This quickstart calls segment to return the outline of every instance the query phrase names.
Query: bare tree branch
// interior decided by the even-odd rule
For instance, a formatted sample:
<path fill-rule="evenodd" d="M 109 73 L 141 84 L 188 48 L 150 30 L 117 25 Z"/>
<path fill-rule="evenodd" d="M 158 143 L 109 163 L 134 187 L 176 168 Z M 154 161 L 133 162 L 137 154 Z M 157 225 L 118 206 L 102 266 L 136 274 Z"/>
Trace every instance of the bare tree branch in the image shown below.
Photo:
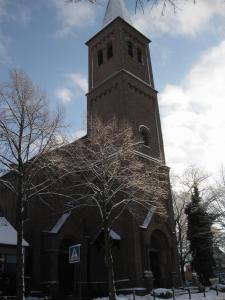
<path fill-rule="evenodd" d="M 41 194 L 45 191 L 49 191 L 55 183 L 61 180 L 61 176 L 38 176 L 41 172 L 46 173 L 56 169 L 54 163 L 54 149 L 62 144 L 58 137 L 61 135 L 62 123 L 62 117 L 60 112 L 51 115 L 48 110 L 47 100 L 43 93 L 39 90 L 23 72 L 13 69 L 10 74 L 10 82 L 0 85 L 0 140 L 1 144 L 0 151 L 0 189 L 5 188 L 11 192 L 13 197 L 16 201 L 16 222 L 18 235 L 17 242 L 17 300 L 24 300 L 23 246 L 22 248 L 23 234 L 24 210 L 26 202 L 35 196 L 43 201 L 47 204 Z M 1 202 L 5 201 L 2 196 Z"/>
<path fill-rule="evenodd" d="M 156 213 L 162 217 L 166 215 L 166 200 L 168 196 L 169 189 L 168 170 L 162 163 L 156 163 L 150 160 L 147 161 L 138 154 L 138 150 L 142 144 L 134 139 L 128 123 L 119 124 L 114 120 L 106 124 L 98 120 L 94 120 L 90 135 L 62 148 L 58 151 L 62 158 L 58 164 L 70 178 L 70 184 L 64 192 L 68 200 L 67 207 L 74 209 L 82 205 L 91 206 L 96 208 L 96 212 L 100 217 L 104 235 L 105 259 L 109 277 L 109 288 L 112 300 L 115 294 L 111 253 L 110 231 L 126 210 L 137 218 L 145 218 L 150 208 L 155 207 Z M 77 195 L 80 195 L 78 202 Z"/>

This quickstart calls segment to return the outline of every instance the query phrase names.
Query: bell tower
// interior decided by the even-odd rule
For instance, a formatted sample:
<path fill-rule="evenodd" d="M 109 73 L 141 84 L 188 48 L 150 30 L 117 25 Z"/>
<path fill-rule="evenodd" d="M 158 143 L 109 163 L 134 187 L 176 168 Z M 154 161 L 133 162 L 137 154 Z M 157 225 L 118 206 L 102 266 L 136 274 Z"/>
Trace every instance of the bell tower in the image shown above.
<path fill-rule="evenodd" d="M 147 155 L 164 162 L 164 153 L 159 112 L 158 107 L 157 92 L 154 87 L 154 83 L 151 63 L 149 46 L 150 40 L 140 32 L 133 27 L 127 10 L 123 0 L 109 0 L 104 19 L 102 29 L 86 43 L 88 47 L 89 57 L 89 90 L 87 94 L 87 103 L 88 133 L 91 128 L 93 118 L 97 117 L 105 121 L 115 118 L 119 121 L 126 121 L 131 125 L 134 135 L 139 139 L 143 139 L 144 144 L 142 148 L 143 155 Z"/>

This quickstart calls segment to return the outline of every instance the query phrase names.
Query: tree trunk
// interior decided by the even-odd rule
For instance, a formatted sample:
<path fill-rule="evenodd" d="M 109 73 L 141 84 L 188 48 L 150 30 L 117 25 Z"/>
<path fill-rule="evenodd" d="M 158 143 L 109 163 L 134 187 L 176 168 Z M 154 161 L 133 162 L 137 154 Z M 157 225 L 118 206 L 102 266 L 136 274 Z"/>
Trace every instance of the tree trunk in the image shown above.
<path fill-rule="evenodd" d="M 18 177 L 17 186 L 18 190 L 17 203 L 16 209 L 17 209 L 16 213 L 17 219 L 16 217 L 17 229 L 17 300 L 24 300 L 24 257 L 22 241 L 23 241 L 23 182 L 22 175 L 19 174 Z"/>
<path fill-rule="evenodd" d="M 113 264 L 113 260 L 111 250 L 110 239 L 108 227 L 108 222 L 106 218 L 104 221 L 104 235 L 105 253 L 105 260 L 108 276 L 108 281 L 109 295 L 109 299 L 112 300 L 116 300 L 116 295 L 114 277 Z"/>
<path fill-rule="evenodd" d="M 180 266 L 182 281 L 184 285 L 185 283 L 185 277 L 184 268 L 184 264 L 183 257 L 181 255 L 183 254 L 180 254 Z"/>
<path fill-rule="evenodd" d="M 182 229 L 179 225 L 178 227 L 179 243 L 178 242 L 179 246 L 179 254 L 180 268 L 181 276 L 183 284 L 185 284 L 185 278 L 184 267 L 183 250 L 182 235 Z"/>

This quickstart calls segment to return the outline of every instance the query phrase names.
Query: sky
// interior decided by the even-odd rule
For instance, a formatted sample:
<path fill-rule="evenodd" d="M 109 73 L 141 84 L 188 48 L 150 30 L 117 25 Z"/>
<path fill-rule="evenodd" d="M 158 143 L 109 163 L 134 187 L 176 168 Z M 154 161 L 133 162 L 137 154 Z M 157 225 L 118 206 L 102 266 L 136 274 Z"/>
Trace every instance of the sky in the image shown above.
<path fill-rule="evenodd" d="M 217 174 L 224 163 L 225 143 L 225 12 L 225 2 L 221 0 L 197 0 L 195 5 L 192 0 L 179 0 L 176 12 L 168 5 L 163 12 L 162 3 L 152 8 L 151 3 L 145 1 L 144 12 L 140 9 L 135 12 L 134 0 L 125 0 L 126 5 L 129 10 L 134 26 L 152 40 L 150 46 L 155 86 L 159 93 L 159 104 L 167 165 L 176 173 L 180 173 L 190 165 L 198 166 L 210 174 Z M 8 73 L 11 68 L 19 68 L 29 75 L 33 82 L 39 86 L 46 94 L 52 108 L 59 106 L 63 108 L 69 134 L 74 137 L 78 137 L 86 133 L 86 101 L 88 66 L 86 41 L 101 29 L 107 2 L 107 0 L 98 0 L 98 4 L 94 6 L 84 0 L 77 4 L 65 4 L 65 0 L 0 0 L 0 82 L 6 82 L 8 78 Z"/>

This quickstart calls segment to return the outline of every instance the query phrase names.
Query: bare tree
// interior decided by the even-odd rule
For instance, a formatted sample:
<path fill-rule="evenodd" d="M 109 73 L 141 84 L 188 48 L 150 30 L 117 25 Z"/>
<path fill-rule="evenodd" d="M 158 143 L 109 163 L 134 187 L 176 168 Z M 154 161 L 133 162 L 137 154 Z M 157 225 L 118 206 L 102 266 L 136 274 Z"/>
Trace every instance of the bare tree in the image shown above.
<path fill-rule="evenodd" d="M 94 206 L 100 218 L 104 234 L 105 261 L 108 274 L 109 295 L 111 300 L 116 300 L 115 288 L 110 233 L 114 225 L 126 209 L 137 218 L 142 210 L 148 211 L 151 207 L 155 209 L 157 214 L 162 215 L 165 210 L 164 201 L 168 193 L 168 171 L 164 165 L 147 160 L 142 157 L 139 149 L 142 144 L 134 139 L 131 130 L 127 124 L 117 126 L 116 121 L 105 124 L 96 119 L 93 123 L 90 135 L 59 150 L 66 159 L 62 159 L 61 163 L 64 164 L 65 171 L 70 177 L 70 186 L 71 192 L 66 193 L 68 200 L 69 209 L 75 209 L 81 206 Z"/>
<path fill-rule="evenodd" d="M 54 161 L 50 151 L 63 142 L 59 137 L 62 119 L 60 113 L 50 114 L 48 108 L 47 101 L 44 95 L 31 81 L 23 72 L 14 69 L 10 73 L 10 82 L 0 85 L 0 162 L 0 185 L 6 187 L 11 193 L 15 199 L 16 207 L 17 247 L 17 300 L 24 300 L 24 258 L 22 240 L 23 242 L 23 231 L 24 209 L 27 202 L 37 195 L 43 193 L 49 189 L 53 184 L 52 178 L 38 176 L 39 173 L 50 168 Z M 45 153 L 48 153 L 48 160 L 43 158 Z"/>
<path fill-rule="evenodd" d="M 210 176 L 209 174 L 202 169 L 199 168 L 193 165 L 192 165 L 185 169 L 179 180 L 181 184 L 187 191 L 191 191 L 194 186 L 197 185 L 200 189 L 201 193 L 203 193 L 207 192 L 207 191 L 209 184 L 208 180 Z"/>
<path fill-rule="evenodd" d="M 175 223 L 176 232 L 180 266 L 181 274 L 183 282 L 185 282 L 185 278 L 184 269 L 186 263 L 190 262 L 190 255 L 189 242 L 187 239 L 187 215 L 185 214 L 185 210 L 188 203 L 190 203 L 191 197 L 191 191 L 196 184 L 200 189 L 201 193 L 204 197 L 204 201 L 203 205 L 207 208 L 211 202 L 212 198 L 209 194 L 209 183 L 208 181 L 209 175 L 201 169 L 194 166 L 190 166 L 185 170 L 181 176 L 172 176 L 172 184 L 173 190 L 172 194 Z"/>
<path fill-rule="evenodd" d="M 135 10 L 136 12 L 139 8 L 140 9 L 144 12 L 144 6 L 147 2 L 151 3 L 152 7 L 157 5 L 161 5 L 162 7 L 162 13 L 164 13 L 167 7 L 168 6 L 172 7 L 175 13 L 179 5 L 179 1 L 175 0 L 133 0 L 134 6 L 135 6 Z M 72 2 L 73 3 L 77 3 L 82 1 L 85 2 L 89 2 L 93 4 L 102 4 L 102 2 L 98 0 L 64 0 L 68 3 Z M 196 0 L 189 0 L 192 1 L 194 4 Z"/>
<path fill-rule="evenodd" d="M 173 207 L 175 220 L 175 224 L 177 241 L 177 246 L 179 254 L 179 257 L 180 269 L 183 283 L 185 283 L 185 277 L 184 268 L 189 259 L 190 252 L 189 251 L 189 246 L 186 233 L 187 233 L 187 217 L 185 213 L 185 210 L 186 206 L 190 201 L 190 195 L 188 192 L 184 191 L 173 191 L 172 195 L 173 203 Z"/>
<path fill-rule="evenodd" d="M 217 245 L 223 245 L 224 243 L 225 219 L 225 168 L 223 167 L 222 167 L 219 174 L 219 178 L 212 183 L 208 192 L 210 201 L 208 201 L 209 203 L 209 209 L 213 214 L 217 216 L 216 221 L 217 227 L 215 237 L 215 241 Z"/>

